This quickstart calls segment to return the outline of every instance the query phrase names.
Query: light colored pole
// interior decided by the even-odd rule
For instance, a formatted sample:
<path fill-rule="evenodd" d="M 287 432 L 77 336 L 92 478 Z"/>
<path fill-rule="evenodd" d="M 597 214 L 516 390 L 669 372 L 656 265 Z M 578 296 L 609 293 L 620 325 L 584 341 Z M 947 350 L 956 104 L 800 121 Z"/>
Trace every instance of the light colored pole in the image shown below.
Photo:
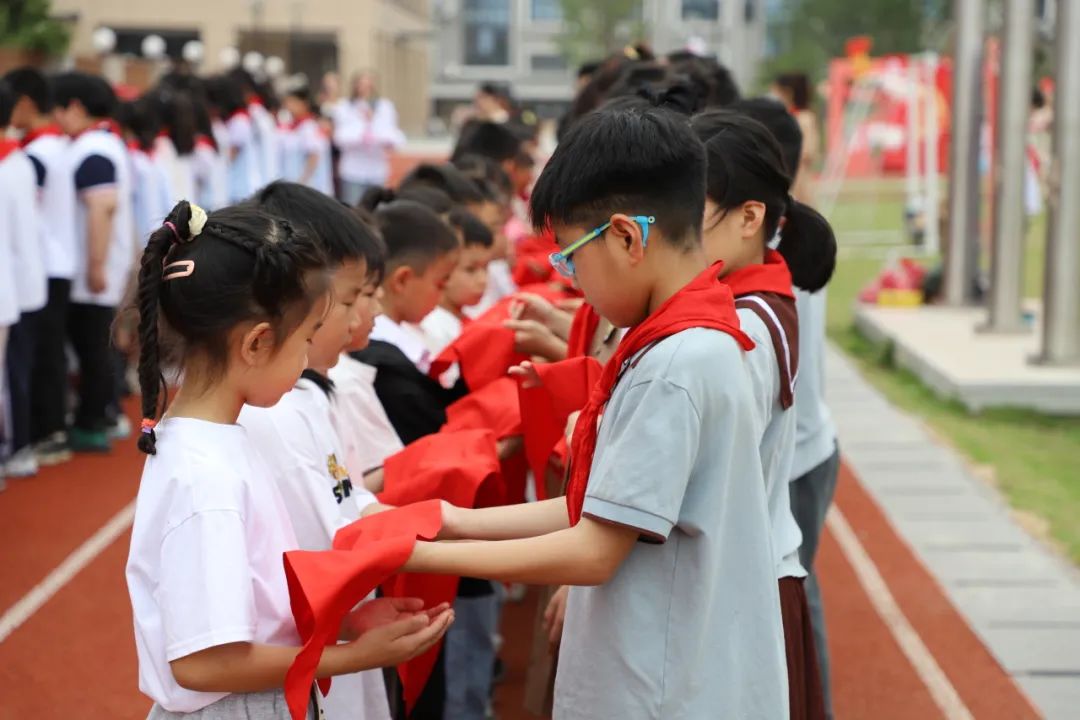
<path fill-rule="evenodd" d="M 1044 299 L 1044 327 L 1041 362 L 1054 365 L 1080 365 L 1080 207 L 1080 3 L 1068 0 L 1058 3 L 1056 23 L 1056 87 L 1054 97 L 1053 157 L 1051 171 Z"/>
<path fill-rule="evenodd" d="M 955 40 L 953 91 L 953 118 L 950 162 L 948 248 L 944 279 L 945 301 L 951 305 L 968 304 L 974 297 L 973 279 L 977 270 L 979 219 L 979 180 L 978 163 L 980 150 L 982 65 L 984 37 L 985 0 L 954 0 Z"/>
<path fill-rule="evenodd" d="M 931 52 L 924 56 L 925 68 L 925 90 L 924 95 L 926 103 L 924 114 L 925 118 L 924 131 L 925 135 L 924 150 L 925 179 L 924 232 L 924 249 L 929 254 L 937 254 L 940 250 L 940 219 L 939 128 L 938 105 L 937 76 L 939 61 L 937 54 Z"/>
<path fill-rule="evenodd" d="M 994 184 L 993 248 L 991 262 L 991 284 L 988 302 L 988 323 L 983 329 L 988 332 L 1007 333 L 1023 332 L 1025 328 L 1022 317 L 1023 269 L 1025 238 L 1025 201 L 1027 126 L 1031 95 L 1031 78 L 1033 58 L 1034 0 L 1007 0 L 1003 28 L 1001 83 L 999 95 Z"/>
<path fill-rule="evenodd" d="M 923 63 L 921 56 L 913 54 L 908 57 L 907 74 L 908 91 L 907 104 L 907 133 L 905 182 L 907 210 L 912 216 L 922 209 L 923 195 L 920 181 L 919 154 L 919 131 L 922 114 L 921 110 L 922 96 L 921 92 Z"/>

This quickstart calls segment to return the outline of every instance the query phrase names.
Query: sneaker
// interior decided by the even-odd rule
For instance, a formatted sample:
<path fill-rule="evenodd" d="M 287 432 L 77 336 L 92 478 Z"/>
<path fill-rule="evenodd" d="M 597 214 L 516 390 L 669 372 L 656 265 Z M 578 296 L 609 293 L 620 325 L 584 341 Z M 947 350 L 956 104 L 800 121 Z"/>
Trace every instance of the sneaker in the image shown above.
<path fill-rule="evenodd" d="M 37 474 L 38 470 L 38 464 L 32 447 L 26 445 L 13 454 L 6 462 L 4 466 L 5 474 L 10 477 L 17 478 L 22 478 L 31 477 Z"/>
<path fill-rule="evenodd" d="M 128 439 L 131 435 L 132 429 L 130 421 L 126 416 L 121 414 L 117 416 L 116 420 L 107 430 L 108 439 L 111 441 L 120 441 Z"/>
<path fill-rule="evenodd" d="M 70 448 L 76 452 L 106 453 L 111 450 L 107 432 L 105 431 L 91 431 L 73 427 L 69 433 L 69 440 Z"/>
<path fill-rule="evenodd" d="M 73 456 L 72 450 L 69 446 L 66 433 L 60 431 L 53 434 L 35 446 L 35 452 L 39 466 L 51 466 L 63 463 L 71 460 Z"/>

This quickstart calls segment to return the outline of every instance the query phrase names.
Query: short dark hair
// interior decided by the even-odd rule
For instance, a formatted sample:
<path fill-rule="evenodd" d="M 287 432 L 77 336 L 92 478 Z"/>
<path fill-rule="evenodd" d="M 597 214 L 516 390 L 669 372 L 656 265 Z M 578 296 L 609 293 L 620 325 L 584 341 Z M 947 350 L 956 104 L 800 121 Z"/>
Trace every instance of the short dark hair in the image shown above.
<path fill-rule="evenodd" d="M 10 123 L 16 101 L 16 97 L 6 80 L 0 78 L 0 131 L 4 131 Z"/>
<path fill-rule="evenodd" d="M 218 116 L 223 119 L 227 119 L 237 112 L 245 109 L 246 105 L 243 88 L 233 77 L 225 75 L 218 75 L 207 79 L 205 86 L 207 99 L 210 106 L 216 110 Z"/>
<path fill-rule="evenodd" d="M 317 243 L 329 262 L 335 266 L 350 261 L 364 260 L 370 276 L 381 280 L 386 259 L 386 246 L 375 228 L 362 220 L 359 215 L 332 197 L 309 187 L 294 182 L 276 181 L 260 190 L 250 201 L 254 205 L 307 231 Z"/>
<path fill-rule="evenodd" d="M 729 106 L 730 110 L 741 113 L 756 120 L 768 128 L 779 144 L 783 155 L 786 171 L 793 177 L 797 172 L 801 162 L 803 136 L 801 128 L 794 117 L 780 101 L 769 97 L 754 98 L 737 100 Z"/>
<path fill-rule="evenodd" d="M 706 160 L 704 147 L 692 131 L 687 116 L 642 99 L 591 112 L 571 126 L 537 181 L 531 196 L 531 216 L 534 227 L 541 229 L 555 222 L 586 226 L 599 225 L 616 212 L 656 216 L 656 226 L 671 243 L 699 244 L 704 209 Z"/>
<path fill-rule="evenodd" d="M 190 155 L 194 152 L 197 130 L 195 102 L 189 92 L 166 86 L 161 86 L 144 96 L 155 103 L 162 127 L 168 134 L 178 154 L 182 156 Z"/>
<path fill-rule="evenodd" d="M 310 107 L 313 107 L 315 102 L 311 87 L 308 83 L 303 82 L 294 84 L 287 89 L 285 93 L 286 96 L 295 98 L 306 104 Z"/>
<path fill-rule="evenodd" d="M 376 202 L 370 209 L 375 223 L 387 246 L 387 270 L 407 266 L 422 273 L 432 262 L 459 248 L 460 244 L 452 229 L 433 210 L 415 201 L 395 198 L 382 202 Z"/>
<path fill-rule="evenodd" d="M 67 72 L 55 76 L 53 80 L 53 96 L 57 107 L 68 108 L 76 100 L 83 106 L 90 117 L 97 118 L 111 118 L 117 105 L 117 98 L 111 86 L 102 77 L 80 72 Z"/>
<path fill-rule="evenodd" d="M 162 124 L 157 105 L 146 96 L 120 103 L 115 114 L 116 119 L 121 128 L 133 134 L 137 147 L 145 152 L 150 152 L 153 148 L 156 139 L 162 128 Z"/>
<path fill-rule="evenodd" d="M 167 395 L 163 368 L 183 360 L 192 350 L 204 353 L 216 370 L 227 364 L 229 335 L 238 324 L 255 319 L 270 322 L 279 341 L 294 331 L 326 288 L 325 259 L 311 237 L 264 211 L 250 205 L 229 207 L 210 213 L 199 235 L 193 237 L 189 228 L 193 210 L 187 201 L 180 201 L 169 214 L 167 223 L 151 235 L 142 256 L 134 307 L 138 314 L 140 353 L 138 368 L 143 418 L 154 421 L 164 413 Z M 156 454 L 156 437 L 152 430 L 139 434 L 138 447 L 148 454 Z M 182 271 L 174 278 L 167 279 L 170 269 Z M 175 266 L 190 262 L 190 272 Z M 160 333 L 165 332 L 168 341 L 161 342 Z"/>
<path fill-rule="evenodd" d="M 457 168 L 450 164 L 442 164 L 422 163 L 415 168 L 399 183 L 402 191 L 418 186 L 434 187 L 444 192 L 456 203 L 469 204 L 483 202 L 484 196 L 477 184 L 462 174 Z"/>
<path fill-rule="evenodd" d="M 785 219 L 778 248 L 791 270 L 793 285 L 813 293 L 827 284 L 835 267 L 836 239 L 830 224 L 813 209 L 794 200 L 790 195 L 792 180 L 785 168 L 780 147 L 768 129 L 756 120 L 733 110 L 708 110 L 692 120 L 693 129 L 705 145 L 708 159 L 707 196 L 720 208 L 720 217 L 750 200 L 765 204 L 764 241 L 769 242 L 780 226 L 781 217 Z"/>
<path fill-rule="evenodd" d="M 451 157 L 451 162 L 465 154 L 475 154 L 490 158 L 500 163 L 514 158 L 521 148 L 522 141 L 506 124 L 484 121 L 469 121 L 463 128 Z"/>
<path fill-rule="evenodd" d="M 16 98 L 26 97 L 34 104 L 38 112 L 43 114 L 51 111 L 53 107 L 53 99 L 51 85 L 46 75 L 36 68 L 29 66 L 24 66 L 10 71 L 4 77 Z"/>
<path fill-rule="evenodd" d="M 479 246 L 485 248 L 491 248 L 494 244 L 494 235 L 488 227 L 472 213 L 463 208 L 457 208 L 450 213 L 448 220 L 451 227 L 458 229 L 462 232 L 464 247 Z"/>
<path fill-rule="evenodd" d="M 778 75 L 775 82 L 778 86 L 787 90 L 791 93 L 793 106 L 797 110 L 804 110 L 809 107 L 810 97 L 810 81 L 808 75 L 802 72 L 791 72 Z"/>
<path fill-rule="evenodd" d="M 466 177 L 478 184 L 482 192 L 487 191 L 494 194 L 491 199 L 498 201 L 504 200 L 497 196 L 499 192 L 507 198 L 513 194 L 513 187 L 511 179 L 501 165 L 489 157 L 473 154 L 463 154 L 453 159 L 454 166 Z M 518 155 L 529 155 L 523 151 Z M 515 156 L 515 162 L 518 162 L 518 156 Z"/>

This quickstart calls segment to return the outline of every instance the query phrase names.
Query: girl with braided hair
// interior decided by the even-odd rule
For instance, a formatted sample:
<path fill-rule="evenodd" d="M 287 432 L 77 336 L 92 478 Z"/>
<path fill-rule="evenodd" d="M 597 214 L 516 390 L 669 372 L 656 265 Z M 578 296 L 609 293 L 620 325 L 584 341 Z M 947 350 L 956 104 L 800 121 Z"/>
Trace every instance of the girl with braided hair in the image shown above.
<path fill-rule="evenodd" d="M 265 462 L 236 421 L 243 405 L 272 406 L 295 385 L 308 361 L 308 347 L 329 306 L 326 262 L 313 239 L 255 207 L 230 207 L 208 215 L 199 208 L 181 201 L 150 239 L 142 260 L 136 301 L 141 345 L 139 371 L 144 416 L 138 445 L 148 455 L 139 490 L 126 574 L 133 609 L 141 690 L 155 701 L 148 718 L 289 718 L 282 685 L 300 645 L 290 607 L 281 553 L 299 548 L 287 511 Z M 373 600 L 351 614 L 343 625 L 343 643 L 326 648 L 316 674 L 326 677 L 397 664 L 426 650 L 442 636 L 453 616 L 445 607 L 422 613 L 420 600 Z M 182 383 L 167 411 L 164 367 L 178 367 Z"/>

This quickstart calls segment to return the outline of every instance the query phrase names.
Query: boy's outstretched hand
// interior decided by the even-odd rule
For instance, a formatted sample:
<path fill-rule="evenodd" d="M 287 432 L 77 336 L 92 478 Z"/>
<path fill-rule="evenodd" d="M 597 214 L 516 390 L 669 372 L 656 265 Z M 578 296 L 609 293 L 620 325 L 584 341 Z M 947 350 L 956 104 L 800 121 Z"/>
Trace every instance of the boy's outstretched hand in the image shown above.
<path fill-rule="evenodd" d="M 521 381 L 522 387 L 529 389 L 540 387 L 542 383 L 534 364 L 530 361 L 524 361 L 518 365 L 510 368 L 508 372 L 513 377 Z"/>

